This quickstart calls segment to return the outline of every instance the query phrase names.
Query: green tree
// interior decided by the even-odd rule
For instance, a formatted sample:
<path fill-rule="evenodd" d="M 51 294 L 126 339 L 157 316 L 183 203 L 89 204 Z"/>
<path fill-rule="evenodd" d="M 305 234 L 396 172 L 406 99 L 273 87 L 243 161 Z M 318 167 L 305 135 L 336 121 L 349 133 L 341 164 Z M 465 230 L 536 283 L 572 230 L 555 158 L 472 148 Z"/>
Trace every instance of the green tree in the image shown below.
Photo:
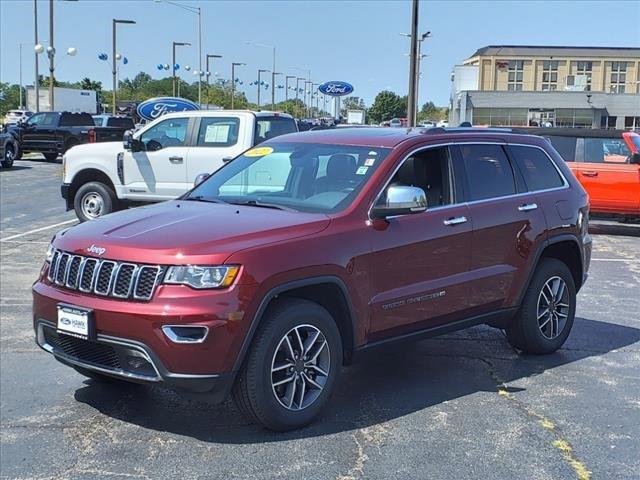
<path fill-rule="evenodd" d="M 78 86 L 80 89 L 87 90 L 92 90 L 97 92 L 101 92 L 102 90 L 102 82 L 98 81 L 94 81 L 87 77 L 84 77 L 79 83 L 78 81 Z"/>
<path fill-rule="evenodd" d="M 9 110 L 15 109 L 19 108 L 19 98 L 20 94 L 19 85 L 0 82 L 0 120 L 4 117 Z"/>
<path fill-rule="evenodd" d="M 401 97 L 393 92 L 385 90 L 377 94 L 377 95 L 371 107 L 368 111 L 369 118 L 375 122 L 380 122 L 389 120 L 393 118 L 397 118 L 406 117 L 407 111 L 407 106 L 406 97 Z"/>
<path fill-rule="evenodd" d="M 293 98 L 288 100 L 277 103 L 275 107 L 276 111 L 279 111 L 287 113 L 297 118 L 302 118 L 305 114 L 305 107 L 304 103 L 301 99 L 297 99 Z"/>

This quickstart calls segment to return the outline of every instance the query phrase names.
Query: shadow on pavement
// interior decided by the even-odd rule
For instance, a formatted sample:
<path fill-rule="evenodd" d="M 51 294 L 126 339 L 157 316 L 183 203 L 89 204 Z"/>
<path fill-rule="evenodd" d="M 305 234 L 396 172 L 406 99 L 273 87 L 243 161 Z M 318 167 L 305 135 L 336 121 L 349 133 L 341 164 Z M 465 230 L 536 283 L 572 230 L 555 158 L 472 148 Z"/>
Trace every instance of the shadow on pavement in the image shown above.
<path fill-rule="evenodd" d="M 13 172 L 21 170 L 26 170 L 34 168 L 31 166 L 19 166 L 14 164 L 11 168 L 3 168 L 5 167 L 0 168 L 0 172 L 5 173 Z"/>
<path fill-rule="evenodd" d="M 592 234 L 614 235 L 623 236 L 632 236 L 636 237 L 640 236 L 640 223 L 626 223 L 609 222 L 605 223 L 590 223 L 589 228 L 589 232 Z"/>
<path fill-rule="evenodd" d="M 332 398 L 322 417 L 314 424 L 304 429 L 286 433 L 269 432 L 247 422 L 237 411 L 230 401 L 217 405 L 188 400 L 174 392 L 154 387 L 100 384 L 87 380 L 84 386 L 75 392 L 75 399 L 113 418 L 149 429 L 177 434 L 208 442 L 239 444 L 268 442 L 320 436 L 371 426 L 421 410 L 440 403 L 483 391 L 496 392 L 495 371 L 504 383 L 537 375 L 560 366 L 610 352 L 640 341 L 640 329 L 576 317 L 571 335 L 562 350 L 547 356 L 518 355 L 508 346 L 501 331 L 485 327 L 478 327 L 465 331 L 412 344 L 372 352 L 355 364 L 344 369 Z"/>

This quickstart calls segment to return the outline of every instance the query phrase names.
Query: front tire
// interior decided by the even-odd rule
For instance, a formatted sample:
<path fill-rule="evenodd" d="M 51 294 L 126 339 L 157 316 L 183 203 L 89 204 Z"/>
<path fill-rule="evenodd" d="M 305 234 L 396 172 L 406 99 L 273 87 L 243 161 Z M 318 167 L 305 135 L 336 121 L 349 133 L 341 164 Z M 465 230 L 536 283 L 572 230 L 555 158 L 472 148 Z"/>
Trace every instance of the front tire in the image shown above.
<path fill-rule="evenodd" d="M 49 162 L 54 162 L 56 161 L 58 157 L 58 153 L 43 153 L 43 155 L 46 161 Z"/>
<path fill-rule="evenodd" d="M 574 321 L 576 306 L 576 289 L 574 279 L 567 265 L 559 260 L 552 258 L 545 258 L 540 262 L 526 291 L 522 304 L 518 313 L 506 328 L 507 338 L 511 345 L 525 353 L 536 354 L 547 354 L 555 352 L 563 345 L 569 335 Z"/>
<path fill-rule="evenodd" d="M 77 191 L 74 197 L 74 208 L 77 216 L 81 222 L 92 220 L 113 212 L 116 208 L 117 204 L 117 199 L 115 194 L 111 188 L 100 182 L 90 182 L 81 186 Z"/>
<path fill-rule="evenodd" d="M 269 310 L 255 337 L 247 357 L 234 386 L 233 397 L 241 412 L 249 419 L 271 430 L 284 431 L 300 428 L 310 423 L 317 418 L 329 399 L 342 364 L 342 342 L 336 323 L 327 310 L 314 302 L 300 299 L 291 299 L 280 303 Z"/>
<path fill-rule="evenodd" d="M 11 168 L 13 165 L 16 158 L 16 147 L 11 143 L 7 143 L 5 147 L 4 155 L 1 161 L 2 168 Z"/>

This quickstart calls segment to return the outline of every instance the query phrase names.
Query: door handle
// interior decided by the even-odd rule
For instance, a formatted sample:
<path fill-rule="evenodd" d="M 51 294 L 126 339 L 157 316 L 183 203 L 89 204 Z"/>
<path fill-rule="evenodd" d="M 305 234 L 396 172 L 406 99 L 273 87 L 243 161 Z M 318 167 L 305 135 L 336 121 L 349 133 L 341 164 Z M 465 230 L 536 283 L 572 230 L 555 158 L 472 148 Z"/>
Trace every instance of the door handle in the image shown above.
<path fill-rule="evenodd" d="M 169 161 L 173 164 L 179 164 L 183 163 L 183 157 L 182 157 L 172 156 L 174 157 L 169 157 Z"/>
<path fill-rule="evenodd" d="M 535 203 L 532 203 L 528 204 L 523 204 L 518 207 L 518 210 L 523 212 L 528 211 L 534 210 L 538 208 L 537 204 Z"/>
<path fill-rule="evenodd" d="M 444 225 L 449 226 L 465 223 L 467 222 L 467 218 L 465 216 L 462 216 L 458 217 L 452 217 L 447 219 L 443 221 Z"/>
<path fill-rule="evenodd" d="M 594 177 L 598 176 L 598 172 L 596 171 L 587 170 L 582 172 L 583 175 L 589 177 Z"/>

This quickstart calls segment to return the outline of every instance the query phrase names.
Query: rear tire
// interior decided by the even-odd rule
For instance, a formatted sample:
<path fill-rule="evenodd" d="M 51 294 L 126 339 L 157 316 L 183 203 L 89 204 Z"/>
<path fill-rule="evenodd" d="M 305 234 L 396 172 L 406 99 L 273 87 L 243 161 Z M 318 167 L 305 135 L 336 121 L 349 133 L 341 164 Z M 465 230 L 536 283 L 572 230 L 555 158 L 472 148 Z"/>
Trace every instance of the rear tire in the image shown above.
<path fill-rule="evenodd" d="M 43 155 L 46 161 L 49 162 L 54 162 L 56 161 L 58 157 L 58 153 L 43 153 Z"/>
<path fill-rule="evenodd" d="M 3 168 L 11 168 L 16 158 L 16 147 L 11 143 L 7 143 L 5 146 L 4 156 L 0 162 Z"/>
<path fill-rule="evenodd" d="M 576 291 L 574 279 L 567 265 L 559 260 L 552 258 L 544 258 L 539 264 L 527 289 L 519 311 L 506 328 L 507 338 L 511 345 L 525 353 L 534 354 L 547 354 L 555 352 L 563 345 L 569 335 L 574 321 L 576 305 Z"/>
<path fill-rule="evenodd" d="M 117 199 L 115 194 L 111 188 L 100 182 L 90 182 L 81 186 L 74 195 L 74 208 L 78 219 L 82 222 L 93 220 L 117 210 Z"/>
<path fill-rule="evenodd" d="M 268 311 L 254 338 L 246 359 L 233 388 L 233 397 L 240 411 L 250 420 L 272 430 L 285 431 L 303 427 L 316 419 L 329 399 L 342 364 L 342 342 L 337 325 L 327 310 L 314 302 L 300 299 L 290 299 L 280 303 Z"/>

